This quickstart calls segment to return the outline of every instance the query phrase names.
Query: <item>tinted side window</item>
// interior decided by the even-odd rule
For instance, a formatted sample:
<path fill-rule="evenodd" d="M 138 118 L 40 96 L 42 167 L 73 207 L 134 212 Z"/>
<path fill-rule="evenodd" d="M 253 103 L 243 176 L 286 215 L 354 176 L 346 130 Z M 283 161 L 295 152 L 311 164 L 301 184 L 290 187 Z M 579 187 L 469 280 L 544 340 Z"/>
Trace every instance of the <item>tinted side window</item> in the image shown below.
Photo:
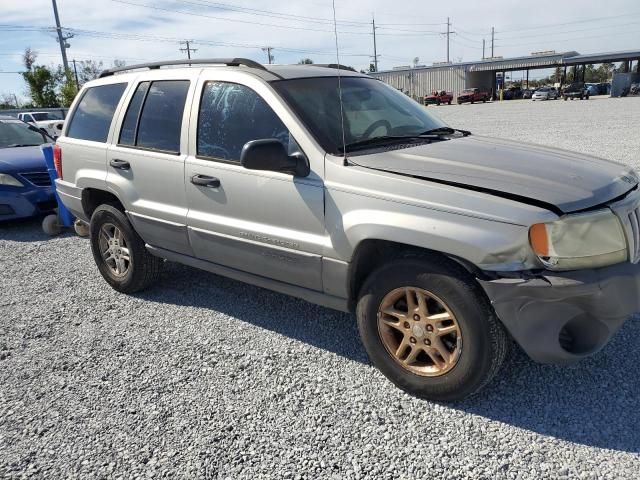
<path fill-rule="evenodd" d="M 149 87 L 150 82 L 143 82 L 139 84 L 127 110 L 121 129 L 119 140 L 118 144 L 129 145 L 135 145 L 138 120 L 141 108 Z"/>
<path fill-rule="evenodd" d="M 136 146 L 174 153 L 180 153 L 180 137 L 185 103 L 190 81 L 157 81 L 152 83 L 146 96 L 138 123 Z"/>
<path fill-rule="evenodd" d="M 249 141 L 259 139 L 276 138 L 283 142 L 286 148 L 291 152 L 294 142 L 287 129 L 275 113 L 259 95 L 249 88 L 241 85 L 222 82 L 208 82 L 205 86 L 203 91 L 199 114 L 197 138 L 197 155 L 238 162 L 242 148 Z"/>
<path fill-rule="evenodd" d="M 88 88 L 83 95 L 71 119 L 67 134 L 68 137 L 101 142 L 106 142 L 110 125 L 116 108 L 126 87 L 127 83 L 119 83 L 92 87 Z"/>

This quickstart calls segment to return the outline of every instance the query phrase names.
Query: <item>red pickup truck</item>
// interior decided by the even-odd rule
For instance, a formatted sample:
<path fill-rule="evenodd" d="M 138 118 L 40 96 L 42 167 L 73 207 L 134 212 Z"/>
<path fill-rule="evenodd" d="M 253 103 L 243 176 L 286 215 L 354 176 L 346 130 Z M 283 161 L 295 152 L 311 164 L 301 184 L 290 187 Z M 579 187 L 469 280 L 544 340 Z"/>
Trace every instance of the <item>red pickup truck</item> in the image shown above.
<path fill-rule="evenodd" d="M 482 101 L 483 103 L 490 99 L 490 92 L 482 91 L 478 88 L 470 88 L 462 91 L 457 98 L 457 103 L 460 104 L 468 102 L 473 103 L 477 101 Z"/>
<path fill-rule="evenodd" d="M 429 95 L 425 96 L 424 101 L 424 105 L 434 104 L 439 105 L 445 103 L 451 105 L 453 99 L 453 95 L 451 92 L 447 92 L 443 90 L 439 91 L 435 90 Z"/>

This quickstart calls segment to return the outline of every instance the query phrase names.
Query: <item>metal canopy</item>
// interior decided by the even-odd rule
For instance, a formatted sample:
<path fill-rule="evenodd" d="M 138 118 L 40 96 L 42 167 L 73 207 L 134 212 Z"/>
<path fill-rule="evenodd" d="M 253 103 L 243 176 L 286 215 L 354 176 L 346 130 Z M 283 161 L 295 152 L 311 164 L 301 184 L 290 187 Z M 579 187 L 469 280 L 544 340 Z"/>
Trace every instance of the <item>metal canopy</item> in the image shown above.
<path fill-rule="evenodd" d="M 564 59 L 564 65 L 593 64 L 635 60 L 640 59 L 640 50 L 636 50 L 634 51 L 623 51 L 580 55 L 577 55 L 570 57 Z"/>
<path fill-rule="evenodd" d="M 579 55 L 574 51 L 566 52 L 543 55 L 536 55 L 496 60 L 495 59 L 485 60 L 471 65 L 467 70 L 473 72 L 484 71 L 505 71 L 522 70 L 534 68 L 551 68 L 563 65 L 565 58 Z"/>

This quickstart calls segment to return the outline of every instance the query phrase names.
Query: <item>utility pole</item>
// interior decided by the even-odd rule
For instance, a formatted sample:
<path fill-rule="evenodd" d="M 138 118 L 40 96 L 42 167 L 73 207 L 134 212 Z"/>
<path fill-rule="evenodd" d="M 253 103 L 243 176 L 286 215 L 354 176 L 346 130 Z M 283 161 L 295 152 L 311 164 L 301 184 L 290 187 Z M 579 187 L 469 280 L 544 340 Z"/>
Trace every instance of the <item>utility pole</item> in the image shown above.
<path fill-rule="evenodd" d="M 179 42 L 182 45 L 187 45 L 185 46 L 187 47 L 178 49 L 182 52 L 186 52 L 187 53 L 187 57 L 190 61 L 191 57 L 191 52 L 195 52 L 198 50 L 194 48 L 190 48 L 190 43 L 194 41 L 192 40 L 187 40 Z"/>
<path fill-rule="evenodd" d="M 484 61 L 485 57 L 485 40 L 483 37 L 482 44 L 482 58 Z"/>
<path fill-rule="evenodd" d="M 451 62 L 450 61 L 450 19 L 451 18 L 447 17 L 447 29 L 446 33 L 447 49 L 447 54 L 446 59 L 447 57 L 447 63 Z"/>
<path fill-rule="evenodd" d="M 75 81 L 77 90 L 79 90 L 79 84 L 77 70 L 76 64 L 76 60 L 74 59 L 72 60 L 74 72 L 75 77 Z"/>
<path fill-rule="evenodd" d="M 492 27 L 491 32 L 491 58 L 495 57 L 494 56 L 494 39 L 495 31 L 494 27 Z"/>
<path fill-rule="evenodd" d="M 374 54 L 373 58 L 374 62 L 374 66 L 376 73 L 378 70 L 378 56 L 377 52 L 376 35 L 375 16 L 372 14 L 372 24 L 373 40 Z"/>
<path fill-rule="evenodd" d="M 58 41 L 60 46 L 64 69 L 67 75 L 69 71 L 68 59 L 67 61 L 66 49 L 70 46 L 65 40 L 72 38 L 74 34 L 64 34 L 61 26 L 58 12 L 56 0 L 52 0 L 54 14 L 56 25 L 56 29 L 58 37 Z"/>
<path fill-rule="evenodd" d="M 268 64 L 272 64 L 273 60 L 275 59 L 274 55 L 272 55 L 271 51 L 275 48 L 268 46 L 267 47 L 263 47 L 262 50 L 263 52 L 267 52 L 268 60 Z"/>

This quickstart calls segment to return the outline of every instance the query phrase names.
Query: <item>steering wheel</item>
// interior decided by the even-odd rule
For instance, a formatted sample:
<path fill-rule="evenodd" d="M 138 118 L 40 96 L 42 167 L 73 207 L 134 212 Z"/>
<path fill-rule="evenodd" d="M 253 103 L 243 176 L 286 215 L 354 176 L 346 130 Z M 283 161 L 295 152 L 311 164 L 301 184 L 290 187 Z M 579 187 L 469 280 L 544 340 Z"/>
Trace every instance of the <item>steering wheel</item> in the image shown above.
<path fill-rule="evenodd" d="M 362 139 L 368 139 L 371 135 L 377 128 L 384 127 L 387 131 L 386 135 L 389 135 L 392 129 L 390 122 L 384 119 L 379 119 L 381 120 L 376 121 L 369 126 L 362 135 Z"/>

